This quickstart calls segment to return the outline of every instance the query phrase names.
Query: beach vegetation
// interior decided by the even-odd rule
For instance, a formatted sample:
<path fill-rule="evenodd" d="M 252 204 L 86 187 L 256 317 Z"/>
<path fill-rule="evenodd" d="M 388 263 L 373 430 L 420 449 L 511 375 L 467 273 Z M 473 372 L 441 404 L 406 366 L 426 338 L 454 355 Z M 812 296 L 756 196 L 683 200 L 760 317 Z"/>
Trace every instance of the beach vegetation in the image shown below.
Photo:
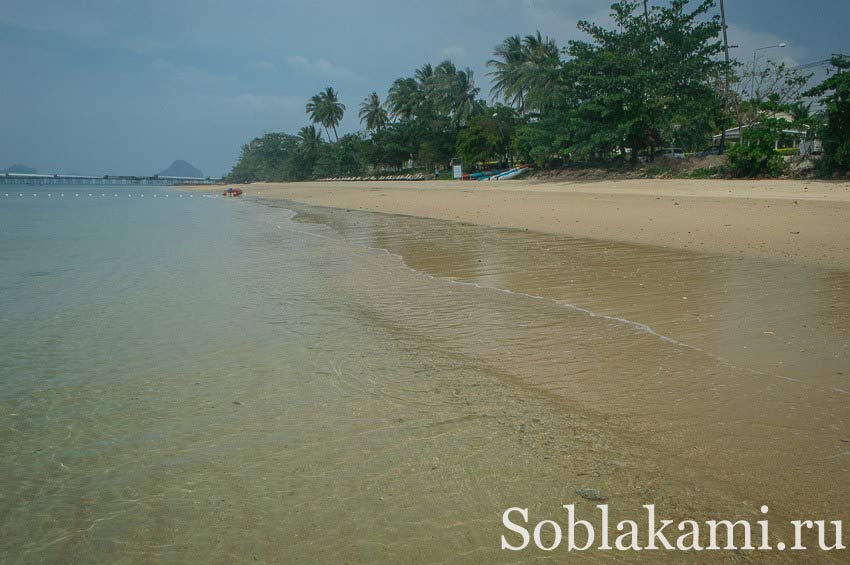
<path fill-rule="evenodd" d="M 672 0 L 654 6 L 634 0 L 619 0 L 611 6 L 611 25 L 582 21 L 577 24 L 584 37 L 558 45 L 556 39 L 541 34 L 511 35 L 495 46 L 488 64 L 490 103 L 484 101 L 472 69 L 458 67 L 450 60 L 421 66 L 390 83 L 383 102 L 378 91 L 371 92 L 359 105 L 358 117 L 365 131 L 340 137 L 337 129 L 346 109 L 332 86 L 311 97 L 305 108 L 315 129 L 306 137 L 300 134 L 287 141 L 286 157 L 275 152 L 273 163 L 257 164 L 268 152 L 257 149 L 274 143 L 266 136 L 254 140 L 243 153 L 230 178 L 265 175 L 265 180 L 297 180 L 358 172 L 379 175 L 385 171 L 414 170 L 432 172 L 460 159 L 470 168 L 532 163 L 540 167 L 580 167 L 586 165 L 610 169 L 654 164 L 658 147 L 680 147 L 691 153 L 711 145 L 714 134 L 736 124 L 743 126 L 743 140 L 729 151 L 729 173 L 736 176 L 777 175 L 785 169 L 777 148 L 787 141 L 775 120 L 779 114 L 792 115 L 793 127 L 812 133 L 823 130 L 830 167 L 847 167 L 850 156 L 847 128 L 847 58 L 834 61 L 836 73 L 816 89 L 803 93 L 810 76 L 798 68 L 768 61 L 758 69 L 722 58 L 721 24 L 715 0 Z M 823 116 L 802 99 L 806 96 L 822 96 Z"/>
<path fill-rule="evenodd" d="M 387 111 L 376 92 L 372 92 L 360 105 L 359 116 L 361 123 L 365 123 L 368 130 L 373 131 L 379 130 L 387 126 L 388 120 L 388 115 Z"/>
<path fill-rule="evenodd" d="M 724 166 L 711 166 L 707 167 L 702 167 L 689 171 L 684 172 L 674 175 L 675 178 L 688 179 L 702 179 L 725 178 L 729 175 L 728 168 Z"/>
<path fill-rule="evenodd" d="M 661 177 L 669 175 L 673 168 L 667 163 L 660 161 L 651 163 L 645 170 L 644 176 L 648 178 L 654 178 Z"/>
<path fill-rule="evenodd" d="M 344 115 L 345 109 L 345 105 L 339 102 L 337 92 L 331 87 L 327 87 L 325 90 L 313 96 L 306 106 L 306 111 L 310 116 L 311 121 L 315 124 L 321 124 L 325 129 L 328 136 L 328 142 L 330 138 L 329 130 L 333 130 L 336 140 L 339 141 L 337 128 Z"/>
<path fill-rule="evenodd" d="M 541 36 L 540 31 L 522 38 L 518 35 L 510 36 L 494 49 L 494 58 L 487 62 L 487 66 L 493 69 L 489 74 L 494 78 L 490 93 L 494 100 L 500 99 L 515 108 L 521 113 L 532 112 L 541 113 L 553 100 L 549 92 L 558 83 L 561 64 L 560 51 L 554 39 Z"/>
<path fill-rule="evenodd" d="M 715 85 L 724 65 L 717 57 L 721 47 L 718 37 L 720 29 L 719 17 L 707 15 L 714 3 L 710 0 L 698 2 L 692 10 L 687 9 L 687 0 L 673 1 L 669 6 L 652 8 L 645 13 L 640 12 L 637 2 L 623 0 L 611 6 L 615 27 L 611 29 L 585 21 L 579 23 L 579 29 L 591 37 L 591 41 L 571 41 L 565 52 L 571 57 L 564 65 L 564 83 L 570 86 L 570 96 L 575 97 L 572 126 L 577 134 L 569 151 L 582 155 L 603 155 L 627 151 L 632 160 L 647 149 L 651 160 L 654 147 L 693 145 L 703 142 L 715 128 L 722 110 L 722 98 Z"/>
<path fill-rule="evenodd" d="M 782 119 L 774 118 L 767 118 L 751 125 L 746 131 L 743 143 L 733 145 L 728 152 L 730 172 L 734 177 L 779 176 L 785 169 L 785 164 L 776 147 L 777 141 L 781 138 L 784 129 L 788 127 L 788 122 Z"/>
<path fill-rule="evenodd" d="M 483 111 L 470 118 L 466 126 L 458 133 L 456 145 L 456 152 L 466 162 L 473 163 L 486 162 L 492 159 L 506 163 L 511 160 L 512 142 L 516 134 L 516 128 L 520 121 L 517 111 L 512 108 L 498 104 L 492 107 L 484 107 Z"/>
<path fill-rule="evenodd" d="M 832 71 L 823 82 L 808 91 L 806 95 L 820 97 L 820 101 L 823 106 L 823 121 L 819 125 L 818 132 L 823 144 L 824 156 L 822 160 L 821 173 L 829 174 L 841 171 L 850 171 L 850 57 L 844 56 L 834 56 L 831 60 Z"/>
<path fill-rule="evenodd" d="M 293 157 L 297 152 L 299 145 L 299 137 L 281 133 L 270 133 L 253 140 L 247 144 L 243 145 L 240 157 L 227 178 L 232 182 L 251 182 L 265 180 L 275 180 L 284 178 L 296 180 L 297 176 L 292 174 Z"/>

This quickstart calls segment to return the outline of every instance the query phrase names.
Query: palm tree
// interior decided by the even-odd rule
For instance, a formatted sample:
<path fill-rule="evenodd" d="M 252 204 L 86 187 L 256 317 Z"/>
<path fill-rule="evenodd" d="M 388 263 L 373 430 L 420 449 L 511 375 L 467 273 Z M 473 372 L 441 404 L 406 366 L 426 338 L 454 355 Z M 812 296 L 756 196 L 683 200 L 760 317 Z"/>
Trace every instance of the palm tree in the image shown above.
<path fill-rule="evenodd" d="M 495 79 L 490 93 L 494 99 L 500 97 L 507 103 L 516 107 L 521 113 L 529 109 L 540 111 L 546 106 L 550 94 L 557 81 L 561 61 L 558 48 L 554 40 L 544 36 L 538 31 L 533 35 L 528 35 L 521 39 L 518 35 L 507 37 L 494 51 L 495 58 L 488 61 L 487 65 L 495 70 L 489 73 Z"/>
<path fill-rule="evenodd" d="M 306 112 L 310 114 L 311 120 L 315 123 L 320 123 L 325 129 L 330 142 L 329 129 L 333 129 L 337 142 L 339 140 L 338 136 L 337 127 L 345 113 L 345 105 L 339 102 L 336 91 L 331 87 L 327 87 L 324 91 L 312 97 L 306 106 Z"/>
<path fill-rule="evenodd" d="M 323 93 L 326 121 L 325 126 L 333 129 L 336 141 L 339 141 L 337 127 L 343 118 L 346 106 L 338 101 L 338 97 L 336 91 L 331 87 L 327 87 Z"/>
<path fill-rule="evenodd" d="M 389 90 L 387 101 L 388 107 L 394 118 L 405 120 L 409 120 L 416 116 L 423 96 L 420 86 L 414 78 L 400 78 L 395 80 Z"/>
<path fill-rule="evenodd" d="M 367 129 L 372 130 L 379 130 L 386 126 L 388 119 L 388 115 L 386 110 L 383 106 L 377 93 L 373 91 L 360 105 L 359 115 L 361 124 L 365 121 Z"/>
<path fill-rule="evenodd" d="M 325 125 L 326 121 L 324 99 L 321 93 L 311 97 L 310 101 L 306 104 L 306 111 L 310 116 L 311 121 L 315 124 L 320 124 L 325 126 L 325 130 L 328 137 L 328 141 L 331 141 L 327 126 Z"/>
<path fill-rule="evenodd" d="M 434 69 L 430 63 L 424 65 L 420 68 L 415 71 L 414 77 L 419 84 L 422 89 L 424 90 L 428 87 L 430 82 L 434 76 Z"/>
<path fill-rule="evenodd" d="M 478 105 L 476 99 L 480 91 L 474 84 L 473 73 L 469 68 L 459 71 L 453 63 L 447 60 L 439 64 L 434 70 L 433 78 L 430 82 L 429 96 L 434 102 L 436 108 L 445 114 L 451 115 L 456 127 L 475 112 Z"/>
<path fill-rule="evenodd" d="M 477 99 L 481 89 L 475 86 L 473 78 L 473 71 L 467 67 L 464 71 L 456 72 L 454 76 L 451 91 L 450 110 L 456 124 L 460 124 L 478 111 L 479 107 L 479 102 Z"/>
<path fill-rule="evenodd" d="M 312 125 L 301 128 L 297 134 L 299 147 L 309 151 L 313 150 L 323 142 L 321 134 L 319 130 L 317 130 L 315 126 Z"/>
<path fill-rule="evenodd" d="M 523 38 L 523 61 L 520 72 L 520 80 L 526 91 L 526 105 L 539 112 L 544 109 L 557 82 L 559 69 L 561 64 L 558 47 L 553 39 L 542 37 L 538 30 L 535 35 L 528 35 Z"/>
<path fill-rule="evenodd" d="M 489 75 L 495 77 L 491 89 L 491 95 L 494 100 L 500 97 L 509 105 L 515 106 L 521 113 L 524 109 L 524 99 L 525 89 L 521 79 L 521 72 L 524 55 L 522 41 L 519 35 L 507 37 L 500 45 L 495 48 L 493 53 L 496 58 L 487 61 L 487 66 L 495 69 Z"/>
<path fill-rule="evenodd" d="M 414 77 L 399 78 L 391 85 L 387 98 L 387 105 L 393 117 L 402 120 L 417 118 L 451 117 L 457 127 L 476 111 L 479 105 L 477 97 L 481 90 L 474 85 L 473 73 L 470 69 L 460 70 L 448 59 L 433 67 L 428 63 L 415 71 Z M 361 118 L 363 115 L 365 102 L 361 107 Z"/>
<path fill-rule="evenodd" d="M 451 114 L 452 109 L 457 71 L 456 67 L 450 60 L 446 60 L 437 65 L 433 72 L 433 76 L 429 80 L 427 95 L 436 110 L 445 115 Z"/>

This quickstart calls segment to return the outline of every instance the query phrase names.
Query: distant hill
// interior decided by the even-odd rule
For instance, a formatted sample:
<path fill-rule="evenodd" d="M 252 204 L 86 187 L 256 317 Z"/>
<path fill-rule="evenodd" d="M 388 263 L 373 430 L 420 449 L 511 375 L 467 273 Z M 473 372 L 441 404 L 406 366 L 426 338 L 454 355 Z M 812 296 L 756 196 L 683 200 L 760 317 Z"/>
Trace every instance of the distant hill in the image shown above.
<path fill-rule="evenodd" d="M 166 169 L 158 173 L 159 176 L 190 177 L 198 177 L 203 178 L 204 176 L 202 172 L 186 161 L 182 160 L 176 160 Z"/>
<path fill-rule="evenodd" d="M 15 164 L 5 169 L 0 169 L 0 173 L 6 173 L 29 174 L 37 174 L 37 169 L 21 164 Z"/>

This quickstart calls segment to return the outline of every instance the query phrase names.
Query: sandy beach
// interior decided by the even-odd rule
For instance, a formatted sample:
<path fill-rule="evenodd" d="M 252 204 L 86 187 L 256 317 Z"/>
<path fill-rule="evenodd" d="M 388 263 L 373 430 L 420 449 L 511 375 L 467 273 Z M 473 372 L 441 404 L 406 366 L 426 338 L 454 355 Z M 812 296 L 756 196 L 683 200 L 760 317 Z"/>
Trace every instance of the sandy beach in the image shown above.
<path fill-rule="evenodd" d="M 116 186 L 63 194 L 33 186 L 4 201 L 3 309 L 8 370 L 0 410 L 3 450 L 0 555 L 27 562 L 246 560 L 261 562 L 458 562 L 516 562 L 499 544 L 504 509 L 528 506 L 532 521 L 564 518 L 563 504 L 575 504 L 581 517 L 596 521 L 598 502 L 610 504 L 612 520 L 636 520 L 646 532 L 645 504 L 655 504 L 666 520 L 761 519 L 768 505 L 771 543 L 789 542 L 792 519 L 845 520 L 850 492 L 850 322 L 850 272 L 845 265 L 846 185 L 765 184 L 728 193 L 728 183 L 507 184 L 498 186 L 446 183 L 245 185 L 246 198 L 207 198 L 166 187 Z M 843 562 L 845 552 L 652 553 L 652 562 Z M 646 556 L 593 551 L 578 561 L 631 562 Z M 552 555 L 530 549 L 529 558 Z"/>
<path fill-rule="evenodd" d="M 845 270 L 850 269 L 850 240 L 847 236 L 850 217 L 850 182 L 780 180 L 776 181 L 662 180 L 649 179 L 574 183 L 518 181 L 500 183 L 433 181 L 407 182 L 337 182 L 259 183 L 244 187 L 247 193 L 323 206 L 434 218 L 468 223 L 699 251 L 788 261 Z"/>
<path fill-rule="evenodd" d="M 605 470 L 599 483 L 623 497 L 662 499 L 677 511 L 708 515 L 751 515 L 762 502 L 784 519 L 800 514 L 841 516 L 847 496 L 847 354 L 850 332 L 843 314 L 849 301 L 850 242 L 846 236 L 850 210 L 850 184 L 828 182 L 631 180 L 587 183 L 335 182 L 285 184 L 263 183 L 244 187 L 248 195 L 287 200 L 306 224 L 327 226 L 342 240 L 399 255 L 414 272 L 508 292 L 505 303 L 491 312 L 476 304 L 474 327 L 487 327 L 485 339 L 447 319 L 429 327 L 471 358 L 483 359 L 510 381 L 554 397 L 558 413 L 579 415 L 609 435 L 618 461 L 635 472 Z M 435 311 L 464 302 L 443 289 L 430 306 L 420 290 L 410 290 L 401 301 L 424 311 L 413 317 L 431 320 Z M 530 298 L 529 308 L 542 307 L 541 318 L 519 322 L 501 313 Z M 621 339 L 596 338 L 604 321 L 625 332 Z M 392 291 L 394 284 L 375 283 L 372 301 Z M 386 322 L 397 328 L 410 324 L 406 316 Z M 547 309 L 549 302 L 567 307 L 567 312 Z M 366 218 L 354 210 L 385 213 Z M 292 202 L 321 206 L 303 209 Z"/>

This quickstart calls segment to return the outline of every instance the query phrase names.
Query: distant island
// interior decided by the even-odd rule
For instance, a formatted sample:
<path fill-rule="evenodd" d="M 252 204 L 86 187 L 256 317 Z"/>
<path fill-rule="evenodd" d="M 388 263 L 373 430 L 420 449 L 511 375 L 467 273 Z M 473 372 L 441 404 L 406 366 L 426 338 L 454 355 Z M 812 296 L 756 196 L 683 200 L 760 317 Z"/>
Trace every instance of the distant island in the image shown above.
<path fill-rule="evenodd" d="M 37 169 L 18 163 L 11 166 L 5 169 L 0 169 L 0 174 L 8 173 L 21 174 L 37 174 Z"/>
<path fill-rule="evenodd" d="M 187 177 L 193 177 L 204 178 L 203 172 L 184 160 L 175 160 L 168 168 L 158 173 L 158 176 Z"/>

